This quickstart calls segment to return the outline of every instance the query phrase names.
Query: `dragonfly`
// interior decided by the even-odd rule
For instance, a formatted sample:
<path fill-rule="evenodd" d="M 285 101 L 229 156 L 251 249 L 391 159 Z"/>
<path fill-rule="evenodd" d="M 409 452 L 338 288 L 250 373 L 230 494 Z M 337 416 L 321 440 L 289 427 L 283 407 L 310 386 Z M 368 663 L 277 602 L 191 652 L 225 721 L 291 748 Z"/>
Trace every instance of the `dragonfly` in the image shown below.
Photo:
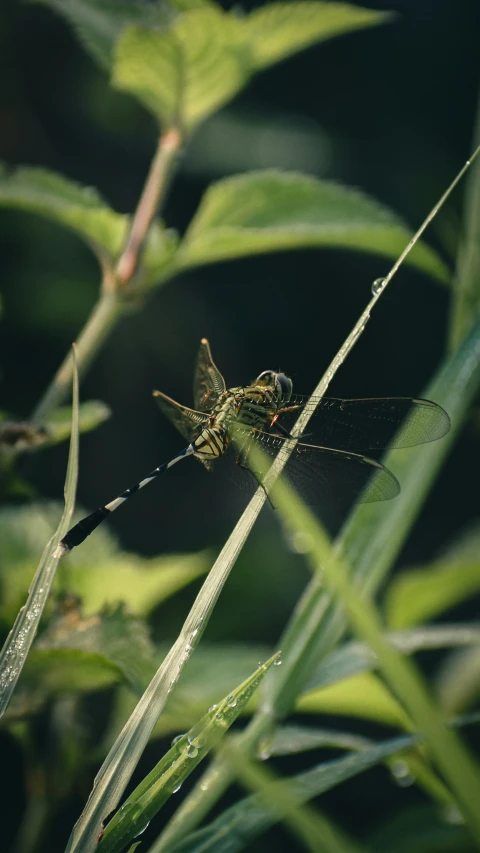
<path fill-rule="evenodd" d="M 107 517 L 136 493 L 184 458 L 192 456 L 209 469 L 232 449 L 236 455 L 237 482 L 243 489 L 254 490 L 260 486 L 274 459 L 286 445 L 292 446 L 291 426 L 306 405 L 314 410 L 307 431 L 296 440 L 283 472 L 301 499 L 310 504 L 358 500 L 368 502 L 388 500 L 397 496 L 401 488 L 393 473 L 374 457 L 384 449 L 408 447 L 439 439 L 450 429 L 450 417 L 438 404 L 427 400 L 404 397 L 354 399 L 320 398 L 293 394 L 293 381 L 282 372 L 265 369 L 251 385 L 227 388 L 224 378 L 213 360 L 208 339 L 201 340 L 196 364 L 194 382 L 194 409 L 184 406 L 160 391 L 153 392 L 161 410 L 186 440 L 187 445 L 169 461 L 157 467 L 144 478 L 80 521 L 68 532 L 60 544 L 61 553 L 66 553 L 83 542 Z M 254 444 L 262 449 L 266 465 L 251 460 Z M 310 443 L 312 437 L 320 443 Z"/>

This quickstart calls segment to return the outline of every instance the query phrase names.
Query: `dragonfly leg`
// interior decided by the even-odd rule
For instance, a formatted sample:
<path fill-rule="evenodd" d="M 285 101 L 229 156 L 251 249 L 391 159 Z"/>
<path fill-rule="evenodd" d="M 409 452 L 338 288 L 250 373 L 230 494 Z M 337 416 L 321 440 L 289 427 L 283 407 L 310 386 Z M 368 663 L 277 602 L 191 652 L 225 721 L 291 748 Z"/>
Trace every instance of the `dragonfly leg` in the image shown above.
<path fill-rule="evenodd" d="M 259 486 L 261 486 L 264 491 L 268 501 L 273 510 L 275 508 L 267 491 L 260 477 L 246 462 L 243 458 L 241 454 L 239 454 L 236 459 L 236 463 L 241 469 L 246 471 L 255 479 Z"/>

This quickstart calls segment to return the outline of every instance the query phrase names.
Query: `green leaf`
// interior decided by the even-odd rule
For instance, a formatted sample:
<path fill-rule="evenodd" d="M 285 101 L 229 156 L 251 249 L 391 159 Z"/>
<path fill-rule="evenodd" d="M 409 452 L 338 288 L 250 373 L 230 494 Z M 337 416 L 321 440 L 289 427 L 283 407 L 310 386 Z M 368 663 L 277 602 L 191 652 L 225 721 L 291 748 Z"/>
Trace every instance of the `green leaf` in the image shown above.
<path fill-rule="evenodd" d="M 62 650 L 73 650 L 102 657 L 111 665 L 115 665 L 136 692 L 141 693 L 155 672 L 154 648 L 149 638 L 145 624 L 125 612 L 123 605 L 86 618 L 77 610 L 71 609 L 53 621 L 47 632 L 42 635 L 35 647 L 41 661 L 41 652 L 49 653 Z"/>
<path fill-rule="evenodd" d="M 390 583 L 385 596 L 385 612 L 389 625 L 394 628 L 400 628 L 432 619 L 469 597 L 480 592 L 480 563 L 478 548 L 480 544 L 480 534 L 477 528 L 458 541 L 453 548 L 439 559 L 427 566 L 407 569 L 398 574 Z"/>
<path fill-rule="evenodd" d="M 241 21 L 213 7 L 193 10 L 180 17 L 168 31 L 159 32 L 139 27 L 129 27 L 118 42 L 112 81 L 115 86 L 134 95 L 167 127 L 179 121 L 189 131 L 200 121 L 226 103 L 246 82 L 249 71 L 248 46 L 245 41 Z"/>
<path fill-rule="evenodd" d="M 130 217 L 112 210 L 102 199 L 94 188 L 81 186 L 58 174 L 38 167 L 23 167 L 9 173 L 4 167 L 0 167 L 0 206 L 16 208 L 44 216 L 76 232 L 87 244 L 100 260 L 112 262 L 121 252 L 129 225 Z M 172 234 L 163 230 L 157 221 L 152 229 L 149 250 L 152 255 L 152 261 L 158 274 L 162 266 L 170 261 L 175 243 Z"/>
<path fill-rule="evenodd" d="M 86 692 L 102 689 L 124 680 L 122 669 L 104 654 L 70 649 L 62 649 L 47 651 L 40 651 L 34 648 L 30 654 L 19 685 L 18 705 L 23 709 L 37 708 L 40 696 L 43 704 L 48 698 L 64 693 Z"/>
<path fill-rule="evenodd" d="M 368 849 L 373 853 L 416 853 L 472 853 L 473 849 L 471 836 L 463 826 L 453 825 L 461 819 L 457 807 L 449 807 L 441 814 L 436 806 L 430 805 L 415 806 L 390 815 L 385 823 L 374 831 L 368 838 Z"/>
<path fill-rule="evenodd" d="M 71 24 L 85 48 L 99 65 L 107 70 L 111 67 L 115 42 L 128 24 L 139 23 L 154 26 L 165 24 L 169 19 L 166 5 L 161 1 L 145 3 L 141 0 L 36 0 L 36 2 L 46 5 L 62 16 Z"/>
<path fill-rule="evenodd" d="M 396 727 L 405 728 L 409 726 L 408 719 L 402 708 L 390 692 L 378 678 L 371 673 L 363 673 L 349 679 L 302 694 L 298 699 L 295 706 L 295 711 L 310 714 L 314 713 L 331 714 L 361 718 Z"/>
<path fill-rule="evenodd" d="M 277 3 L 241 18 L 235 12 L 225 13 L 217 4 L 174 3 L 189 10 L 174 20 L 171 27 L 162 31 L 140 26 L 130 26 L 118 41 L 113 72 L 113 85 L 136 96 L 166 127 L 179 122 L 187 131 L 191 131 L 197 124 L 226 103 L 245 86 L 255 72 L 318 41 L 358 28 L 381 23 L 387 18 L 385 14 L 341 4 L 319 2 Z"/>
<path fill-rule="evenodd" d="M 146 615 L 162 602 L 193 581 L 207 572 L 211 564 L 210 554 L 206 551 L 195 554 L 176 554 L 144 559 L 134 554 L 120 553 L 111 558 L 93 563 L 84 557 L 79 549 L 75 573 L 71 579 L 71 587 L 82 599 L 85 612 L 90 613 L 96 611 L 105 604 L 120 601 L 127 601 L 130 612 L 140 615 Z"/>
<path fill-rule="evenodd" d="M 181 268 L 264 252 L 309 247 L 340 247 L 374 253 L 395 259 L 413 235 L 400 218 L 371 198 L 359 191 L 297 173 L 265 170 L 225 179 L 214 184 L 205 194 L 181 245 L 176 261 Z M 418 243 L 406 261 L 443 282 L 449 281 L 449 272 L 435 252 L 424 244 Z"/>
<path fill-rule="evenodd" d="M 69 438 L 71 429 L 71 418 L 72 412 L 71 407 L 65 406 L 56 409 L 50 412 L 47 420 L 44 425 L 47 431 L 47 444 L 56 444 Z M 96 428 L 104 422 L 110 417 L 111 410 L 104 402 L 93 400 L 81 404 L 79 408 L 79 429 L 80 433 L 88 432 Z"/>
<path fill-rule="evenodd" d="M 252 52 L 252 62 L 256 69 L 267 67 L 315 43 L 352 31 L 379 24 L 390 20 L 393 16 L 386 12 L 379 12 L 343 3 L 327 2 L 279 2 L 269 4 L 253 11 L 245 20 L 245 28 Z"/>
<path fill-rule="evenodd" d="M 197 765 L 221 739 L 249 701 L 270 668 L 274 665 L 278 655 L 274 655 L 214 708 L 210 709 L 190 731 L 178 739 L 172 747 L 130 796 L 108 825 L 99 845 L 99 850 L 103 853 L 119 853 L 125 845 L 145 829 L 151 819 L 190 774 Z"/>

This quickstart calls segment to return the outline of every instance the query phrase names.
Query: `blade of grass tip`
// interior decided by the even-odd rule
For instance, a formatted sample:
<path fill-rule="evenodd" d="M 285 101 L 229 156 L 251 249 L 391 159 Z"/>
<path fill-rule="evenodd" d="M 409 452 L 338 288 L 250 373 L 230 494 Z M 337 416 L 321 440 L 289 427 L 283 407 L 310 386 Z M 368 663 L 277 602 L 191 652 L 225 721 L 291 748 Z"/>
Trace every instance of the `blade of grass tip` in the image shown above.
<path fill-rule="evenodd" d="M 100 841 L 98 849 L 103 853 L 120 853 L 128 843 L 145 830 L 151 820 L 171 795 L 177 792 L 184 781 L 207 754 L 217 745 L 248 703 L 268 671 L 278 661 L 278 653 L 259 666 L 254 673 L 220 702 L 214 706 L 185 734 L 175 739 L 171 748 L 133 792 L 109 823 Z"/>
<path fill-rule="evenodd" d="M 292 707 L 292 696 L 297 695 L 304 676 L 298 672 L 297 661 L 316 660 L 332 649 L 344 629 L 344 621 L 340 612 L 334 612 L 318 640 L 318 628 L 329 612 L 330 598 L 315 576 L 297 606 L 280 646 L 284 653 L 285 668 L 281 678 L 267 679 L 264 701 L 243 735 L 245 749 L 255 749 L 276 715 L 282 717 Z M 414 465 L 410 467 L 411 480 L 416 482 L 416 491 L 404 489 L 396 502 L 400 510 L 386 515 L 387 523 L 382 524 L 373 505 L 356 507 L 340 536 L 339 549 L 346 552 L 354 565 L 360 560 L 359 577 L 368 577 L 370 567 L 375 559 L 375 577 L 379 583 L 397 552 L 421 505 L 429 486 L 449 447 L 443 438 L 444 453 L 437 451 L 438 459 L 431 448 L 422 472 L 426 475 L 424 488 L 415 476 Z M 426 395 L 449 408 L 450 402 L 458 415 L 450 436 L 452 441 L 461 423 L 461 419 L 478 385 L 480 361 L 480 323 L 452 359 L 448 360 Z M 155 849 L 155 853 L 169 849 L 175 840 L 182 837 L 202 820 L 228 785 L 231 778 L 228 767 L 219 756 L 207 772 L 202 788 L 199 784 L 184 801 L 164 832 Z M 370 311 L 412 248 L 480 152 L 480 145 L 470 157 L 422 224 L 379 287 L 317 386 L 312 396 L 323 396 L 329 383 L 361 335 L 370 316 Z M 257 515 L 266 499 L 259 488 L 223 550 L 231 549 L 231 540 L 241 536 L 243 522 L 257 500 Z M 281 451 L 270 469 L 264 485 L 268 489 L 286 462 L 293 443 Z M 315 409 L 307 405 L 290 433 L 294 438 L 304 431 Z M 405 514 L 405 491 L 411 506 Z M 379 521 L 383 535 L 374 535 Z M 246 538 L 255 519 L 250 518 Z M 235 545 L 237 555 L 244 540 Z M 399 527 L 394 537 L 392 527 Z M 391 538 L 396 544 L 389 548 Z M 407 523 L 401 523 L 406 513 Z"/>
<path fill-rule="evenodd" d="M 57 529 L 47 544 L 42 555 L 29 590 L 26 603 L 20 610 L 0 654 L 0 717 L 5 713 L 33 642 L 55 575 L 56 569 L 63 551 L 58 551 L 59 542 L 68 530 L 74 507 L 78 474 L 79 396 L 78 374 L 75 347 L 72 347 L 73 379 L 72 419 L 70 446 L 64 492 L 65 500 L 65 507 Z"/>
<path fill-rule="evenodd" d="M 430 696 L 427 688 L 412 661 L 404 657 L 386 640 L 380 617 L 372 601 L 359 593 L 349 572 L 348 563 L 336 554 L 315 517 L 308 508 L 301 504 L 294 492 L 286 483 L 279 480 L 274 484 L 273 493 L 280 514 L 288 529 L 301 530 L 307 534 L 309 545 L 306 556 L 313 570 L 321 573 L 322 580 L 340 605 L 348 614 L 350 624 L 357 634 L 366 641 L 377 656 L 380 670 L 383 674 L 393 693 L 400 701 L 411 717 L 417 730 L 424 738 L 436 762 L 457 798 L 460 807 L 476 840 L 480 845 L 480 815 L 478 808 L 480 793 L 480 771 L 457 735 L 446 727 L 441 711 Z"/>

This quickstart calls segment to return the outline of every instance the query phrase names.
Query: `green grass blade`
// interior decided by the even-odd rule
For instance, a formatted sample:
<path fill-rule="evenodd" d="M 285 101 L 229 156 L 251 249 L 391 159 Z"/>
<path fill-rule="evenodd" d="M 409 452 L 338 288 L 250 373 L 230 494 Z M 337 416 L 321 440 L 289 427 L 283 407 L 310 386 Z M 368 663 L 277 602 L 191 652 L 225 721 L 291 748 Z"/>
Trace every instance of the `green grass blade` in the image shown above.
<path fill-rule="evenodd" d="M 266 499 L 263 489 L 259 488 L 227 541 L 205 581 L 194 603 L 178 637 L 118 737 L 98 773 L 88 802 L 73 830 L 67 846 L 67 853 L 85 853 L 94 849 L 103 819 L 115 809 L 170 694 L 192 652 L 197 646 L 225 582 L 247 537 Z"/>
<path fill-rule="evenodd" d="M 347 561 L 332 549 L 331 544 L 315 517 L 298 499 L 291 489 L 283 481 L 277 481 L 273 488 L 273 495 L 284 522 L 290 531 L 300 530 L 307 535 L 310 545 L 306 556 L 313 569 L 321 571 L 323 581 L 339 606 L 348 613 L 349 621 L 356 633 L 365 640 L 378 657 L 380 669 L 394 696 L 398 698 L 411 718 L 417 731 L 423 735 L 434 759 L 457 798 L 460 807 L 475 837 L 480 845 L 480 816 L 478 809 L 480 794 L 480 772 L 465 748 L 455 734 L 446 728 L 442 714 L 428 692 L 413 664 L 385 640 L 380 618 L 371 600 L 358 592 Z"/>
<path fill-rule="evenodd" d="M 70 521 L 74 508 L 78 471 L 79 400 L 78 375 L 76 361 L 75 349 L 73 349 L 73 397 L 70 447 L 65 484 L 65 504 L 64 511 L 57 529 L 45 547 L 30 587 L 26 603 L 19 612 L 0 654 L 0 717 L 5 713 L 32 644 L 54 579 L 57 566 L 60 557 L 56 552 L 58 545 L 70 526 Z"/>
<path fill-rule="evenodd" d="M 192 833 L 177 843 L 173 842 L 168 844 L 157 842 L 150 848 L 148 853 L 236 853 L 252 842 L 282 818 L 266 805 L 257 794 L 242 800 L 220 814 L 218 818 L 202 829 Z M 273 785 L 288 793 L 290 803 L 299 805 L 323 793 L 381 763 L 387 762 L 391 757 L 415 746 L 420 740 L 417 735 L 403 735 L 370 746 L 359 752 L 331 761 L 320 764 L 313 768 L 294 777 L 279 781 Z M 478 721 L 477 717 L 471 718 L 467 715 L 456 722 L 458 726 L 467 725 Z"/>
<path fill-rule="evenodd" d="M 120 853 L 124 846 L 142 832 L 157 812 L 172 794 L 176 792 L 197 765 L 224 736 L 226 732 L 242 711 L 271 667 L 278 659 L 278 653 L 263 664 L 245 681 L 206 714 L 201 719 L 190 731 L 176 740 L 172 747 L 136 789 L 109 823 L 102 838 L 98 849 L 104 853 Z"/>

